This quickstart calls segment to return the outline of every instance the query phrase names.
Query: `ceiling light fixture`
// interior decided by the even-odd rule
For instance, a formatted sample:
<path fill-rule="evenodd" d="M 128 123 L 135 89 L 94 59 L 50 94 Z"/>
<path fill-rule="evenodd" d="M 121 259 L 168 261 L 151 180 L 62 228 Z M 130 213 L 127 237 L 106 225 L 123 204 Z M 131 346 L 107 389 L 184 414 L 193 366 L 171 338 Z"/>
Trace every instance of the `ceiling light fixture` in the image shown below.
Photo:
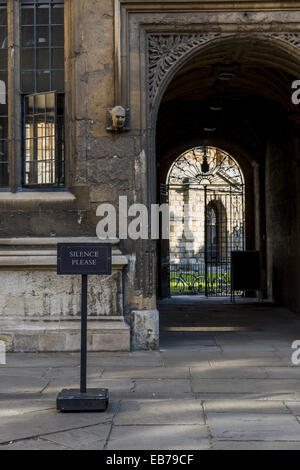
<path fill-rule="evenodd" d="M 223 109 L 223 105 L 222 100 L 220 96 L 221 95 L 214 95 L 213 97 L 212 95 L 210 102 L 209 109 L 213 111 L 220 111 Z"/>
<path fill-rule="evenodd" d="M 220 72 L 218 75 L 218 79 L 223 81 L 227 81 L 235 77 L 235 73 L 233 72 Z"/>

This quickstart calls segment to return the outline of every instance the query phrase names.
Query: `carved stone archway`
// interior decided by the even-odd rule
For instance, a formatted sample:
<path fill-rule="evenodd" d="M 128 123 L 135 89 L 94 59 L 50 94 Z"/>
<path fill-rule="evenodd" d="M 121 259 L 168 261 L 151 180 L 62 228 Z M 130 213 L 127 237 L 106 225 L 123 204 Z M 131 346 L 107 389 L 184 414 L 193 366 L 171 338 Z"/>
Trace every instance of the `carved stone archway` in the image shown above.
<path fill-rule="evenodd" d="M 178 2 L 169 2 L 167 7 L 160 2 L 151 1 L 115 0 L 115 102 L 130 108 L 132 134 L 138 144 L 132 155 L 135 168 L 136 183 L 133 191 L 135 199 L 149 206 L 153 203 L 157 203 L 157 165 L 156 139 L 157 117 L 166 91 L 176 75 L 191 60 L 205 53 L 207 57 L 213 50 L 229 43 L 248 39 L 253 52 L 256 53 L 254 42 L 264 43 L 265 51 L 260 58 L 276 64 L 280 58 L 282 69 L 291 70 L 300 78 L 300 12 L 291 7 L 283 7 L 282 2 L 276 1 L 271 4 L 248 4 L 246 12 L 244 2 L 211 2 Z M 133 286 L 128 284 L 128 298 L 133 299 L 136 311 L 132 312 L 133 322 L 133 336 L 140 317 L 147 318 L 147 331 L 153 330 L 152 337 L 139 342 L 156 345 L 158 340 L 156 336 L 158 317 L 156 298 L 156 244 L 151 241 L 143 241 L 132 249 L 141 269 L 132 269 Z M 251 160 L 244 159 L 247 165 L 252 166 L 253 151 L 233 140 L 228 142 L 232 150 L 240 148 L 240 154 L 248 154 Z M 217 136 L 220 145 L 224 144 L 223 136 Z M 196 136 L 190 135 L 191 142 Z"/>
<path fill-rule="evenodd" d="M 300 74 L 300 35 L 291 33 L 246 34 L 226 34 L 212 33 L 202 34 L 149 34 L 147 38 L 148 42 L 148 83 L 149 87 L 148 104 L 153 126 L 155 126 L 158 110 L 166 91 L 173 82 L 174 77 L 179 76 L 186 63 L 191 63 L 203 54 L 204 60 L 210 60 L 209 54 L 216 50 L 219 46 L 236 44 L 240 42 L 249 43 L 252 48 L 252 55 L 251 60 L 255 63 L 257 52 L 257 63 L 261 66 L 265 61 L 268 67 L 272 66 L 292 75 Z M 281 103 L 288 115 L 292 114 L 294 107 L 288 97 L 291 89 L 291 81 L 284 88 L 284 98 Z M 257 51 L 253 49 L 252 42 L 258 45 Z M 253 193 L 253 182 L 249 192 Z M 252 243 L 256 235 L 251 234 Z M 269 57 L 265 55 L 269 50 Z M 276 58 L 274 55 L 277 50 Z M 273 98 L 268 96 L 269 100 Z"/>
<path fill-rule="evenodd" d="M 275 32 L 266 34 L 231 34 L 211 33 L 179 34 L 147 34 L 148 58 L 147 70 L 148 90 L 148 106 L 155 122 L 160 102 L 165 91 L 176 73 L 190 58 L 199 54 L 208 46 L 215 45 L 232 40 L 238 41 L 242 39 L 253 40 L 263 43 L 267 47 L 278 48 L 279 54 L 277 58 L 271 57 L 271 64 L 276 65 L 281 58 L 280 52 L 287 56 L 289 55 L 295 59 L 298 63 L 283 64 L 285 69 L 289 68 L 294 71 L 300 70 L 300 34 L 292 33 L 280 33 Z"/>

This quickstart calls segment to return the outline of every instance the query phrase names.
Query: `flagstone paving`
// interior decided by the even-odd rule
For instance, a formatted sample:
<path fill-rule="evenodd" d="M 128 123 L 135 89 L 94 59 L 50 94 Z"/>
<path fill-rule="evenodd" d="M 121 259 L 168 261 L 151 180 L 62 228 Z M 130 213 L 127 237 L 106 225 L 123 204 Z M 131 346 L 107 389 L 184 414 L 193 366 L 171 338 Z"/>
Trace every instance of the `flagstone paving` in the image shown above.
<path fill-rule="evenodd" d="M 7 365 L 0 365 L 0 450 L 29 449 L 43 450 L 95 449 L 116 450 L 131 449 L 184 450 L 251 449 L 300 449 L 300 367 L 291 363 L 292 342 L 300 338 L 300 317 L 282 308 L 245 301 L 232 305 L 226 301 L 200 301 L 181 298 L 160 304 L 162 334 L 160 351 L 121 353 L 90 353 L 88 359 L 88 386 L 93 387 L 108 387 L 110 395 L 110 405 L 105 413 L 61 413 L 56 410 L 56 395 L 63 388 L 79 386 L 79 353 L 7 354 Z M 176 325 L 176 331 L 169 331 Z"/>

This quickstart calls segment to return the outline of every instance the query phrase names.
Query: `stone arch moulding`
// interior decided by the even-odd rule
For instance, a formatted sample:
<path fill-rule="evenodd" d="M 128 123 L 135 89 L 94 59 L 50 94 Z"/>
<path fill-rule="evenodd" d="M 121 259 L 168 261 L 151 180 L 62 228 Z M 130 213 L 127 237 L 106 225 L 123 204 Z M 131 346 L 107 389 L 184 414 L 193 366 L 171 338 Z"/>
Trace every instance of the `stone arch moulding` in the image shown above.
<path fill-rule="evenodd" d="M 147 66 L 148 102 L 149 110 L 152 114 L 153 124 L 156 120 L 156 117 L 160 102 L 164 93 L 175 74 L 184 64 L 188 59 L 197 54 L 210 43 L 235 38 L 251 38 L 273 44 L 286 51 L 286 45 L 291 54 L 297 57 L 300 64 L 300 33 L 278 33 L 278 32 L 259 34 L 255 33 L 232 34 L 232 33 L 225 34 L 213 33 L 182 33 L 178 34 L 170 33 L 153 33 L 147 34 L 147 43 L 148 61 Z"/>

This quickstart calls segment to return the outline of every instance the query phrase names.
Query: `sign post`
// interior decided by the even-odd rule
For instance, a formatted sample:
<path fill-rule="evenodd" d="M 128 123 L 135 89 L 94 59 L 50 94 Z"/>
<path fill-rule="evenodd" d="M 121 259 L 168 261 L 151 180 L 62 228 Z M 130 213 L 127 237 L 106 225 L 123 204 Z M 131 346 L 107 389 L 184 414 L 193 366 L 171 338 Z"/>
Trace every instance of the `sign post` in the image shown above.
<path fill-rule="evenodd" d="M 82 320 L 81 329 L 81 360 L 80 381 L 80 393 L 86 393 L 86 384 L 87 362 L 87 276 L 85 273 L 82 277 L 82 282 L 81 315 L 81 322 Z"/>
<path fill-rule="evenodd" d="M 64 389 L 57 395 L 57 410 L 64 411 L 103 411 L 107 409 L 109 398 L 108 389 L 87 389 L 87 297 L 88 275 L 107 275 L 111 274 L 112 266 L 112 245 L 109 243 L 59 243 L 57 253 L 57 274 L 64 275 L 82 275 L 81 306 L 81 351 L 80 374 L 80 389 Z"/>

